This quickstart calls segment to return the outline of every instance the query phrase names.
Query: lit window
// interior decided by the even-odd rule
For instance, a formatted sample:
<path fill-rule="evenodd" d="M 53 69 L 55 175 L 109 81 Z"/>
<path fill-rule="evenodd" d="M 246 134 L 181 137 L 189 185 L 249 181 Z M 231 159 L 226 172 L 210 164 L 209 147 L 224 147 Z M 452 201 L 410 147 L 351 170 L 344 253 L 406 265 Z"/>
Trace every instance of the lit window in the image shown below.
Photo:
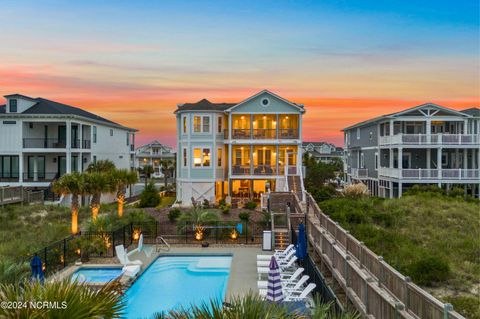
<path fill-rule="evenodd" d="M 198 148 L 194 148 L 193 153 L 193 163 L 194 167 L 210 167 L 210 156 L 211 156 L 209 148 L 204 148 L 202 149 Z"/>
<path fill-rule="evenodd" d="M 183 133 L 186 134 L 187 132 L 187 120 L 186 116 L 183 116 Z"/>
<path fill-rule="evenodd" d="M 222 133 L 223 123 L 222 124 L 223 120 L 223 119 L 220 115 L 218 118 L 218 126 L 217 131 L 218 133 Z"/>
<path fill-rule="evenodd" d="M 220 167 L 222 166 L 222 148 L 219 148 L 217 151 L 217 166 Z"/>
<path fill-rule="evenodd" d="M 197 133 L 201 132 L 201 117 L 199 116 L 194 116 L 194 132 Z"/>

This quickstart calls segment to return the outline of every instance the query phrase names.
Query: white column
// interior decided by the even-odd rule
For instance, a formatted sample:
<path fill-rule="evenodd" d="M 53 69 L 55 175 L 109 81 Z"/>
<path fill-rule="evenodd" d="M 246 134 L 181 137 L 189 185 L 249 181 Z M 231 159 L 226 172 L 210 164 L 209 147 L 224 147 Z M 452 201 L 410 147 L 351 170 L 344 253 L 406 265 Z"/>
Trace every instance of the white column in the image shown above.
<path fill-rule="evenodd" d="M 67 121 L 66 124 L 66 173 L 71 173 L 71 121 Z"/>
<path fill-rule="evenodd" d="M 427 118 L 426 123 L 426 135 L 427 135 L 426 139 L 428 144 L 432 143 L 431 142 L 431 118 Z"/>
<path fill-rule="evenodd" d="M 392 120 L 389 121 L 390 125 L 389 123 L 390 129 L 389 127 L 390 131 L 390 136 L 393 136 L 394 134 L 394 121 Z"/>
<path fill-rule="evenodd" d="M 18 155 L 19 157 L 19 183 L 22 183 L 23 181 L 24 164 L 24 160 L 23 153 L 20 152 Z"/>
<path fill-rule="evenodd" d="M 459 148 L 455 149 L 455 167 L 453 168 L 460 168 L 459 161 L 460 163 L 459 149 L 457 149 Z"/>
<path fill-rule="evenodd" d="M 398 197 L 402 197 L 402 182 L 399 182 L 398 185 Z"/>
<path fill-rule="evenodd" d="M 393 182 L 391 181 L 389 181 L 390 188 L 389 193 L 389 198 L 393 198 Z"/>
<path fill-rule="evenodd" d="M 393 168 L 394 160 L 393 155 L 394 157 L 394 153 L 393 148 L 390 148 L 389 151 L 389 167 L 392 168 Z"/>
<path fill-rule="evenodd" d="M 441 173 L 442 167 L 442 148 L 438 148 L 437 151 L 437 167 L 438 173 L 437 177 L 440 179 L 442 175 L 442 171 Z"/>
<path fill-rule="evenodd" d="M 37 164 L 38 157 L 36 156 L 35 155 L 34 160 L 33 175 L 34 181 L 38 181 L 38 162 Z"/>
<path fill-rule="evenodd" d="M 84 147 L 83 142 L 83 126 L 80 122 L 79 125 L 79 132 L 78 130 L 80 144 L 79 147 L 79 149 L 82 149 Z M 81 170 L 81 168 L 79 165 L 79 170 Z"/>
<path fill-rule="evenodd" d="M 467 154 L 468 150 L 469 149 L 465 148 L 463 150 L 463 163 L 462 167 L 463 169 L 467 169 L 468 167 L 468 158 Z"/>
<path fill-rule="evenodd" d="M 431 169 L 431 150 L 432 149 L 428 148 L 426 150 L 426 167 L 427 169 Z"/>
<path fill-rule="evenodd" d="M 398 148 L 397 161 L 398 167 L 399 169 L 403 169 L 403 159 L 402 161 L 403 155 L 403 148 L 399 147 L 401 148 Z"/>
<path fill-rule="evenodd" d="M 82 172 L 82 161 L 83 163 L 82 156 L 83 156 L 81 152 L 79 152 L 77 158 L 77 168 L 78 172 Z"/>

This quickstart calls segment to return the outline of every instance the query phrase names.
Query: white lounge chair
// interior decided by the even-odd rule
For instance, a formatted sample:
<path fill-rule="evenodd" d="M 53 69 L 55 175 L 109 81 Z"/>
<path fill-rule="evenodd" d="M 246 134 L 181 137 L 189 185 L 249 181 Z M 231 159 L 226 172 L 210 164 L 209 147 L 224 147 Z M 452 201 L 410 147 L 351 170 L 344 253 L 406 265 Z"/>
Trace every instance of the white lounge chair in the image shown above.
<path fill-rule="evenodd" d="M 127 265 L 122 268 L 123 274 L 129 277 L 133 277 L 137 275 L 140 271 L 140 265 Z"/>
<path fill-rule="evenodd" d="M 279 265 L 286 264 L 290 261 L 290 260 L 295 254 L 295 250 L 291 250 L 288 255 L 287 255 L 283 258 L 276 258 Z M 268 267 L 270 263 L 270 260 L 257 260 L 257 267 Z"/>
<path fill-rule="evenodd" d="M 284 301 L 305 301 L 310 293 L 315 289 L 316 285 L 317 284 L 311 283 L 301 291 L 290 291 L 290 292 L 284 299 Z"/>
<path fill-rule="evenodd" d="M 288 288 L 284 286 L 282 287 L 283 293 L 286 297 L 287 296 L 293 293 L 299 293 L 301 292 L 298 292 L 303 290 L 303 285 L 308 281 L 309 277 L 308 275 L 304 275 L 295 285 L 290 287 L 292 288 Z M 264 298 L 267 294 L 268 289 L 268 283 L 266 288 L 259 289 L 259 295 Z"/>
<path fill-rule="evenodd" d="M 273 255 L 257 255 L 257 261 L 260 260 L 270 260 L 272 256 L 275 256 L 277 258 L 282 258 L 286 256 L 292 250 L 294 250 L 295 246 L 292 244 L 291 244 L 284 250 L 276 250 Z"/>
<path fill-rule="evenodd" d="M 295 282 L 284 283 L 286 284 L 282 287 L 284 287 L 284 291 L 298 291 L 298 290 L 303 288 L 304 284 L 308 281 L 309 277 L 308 275 L 304 275 L 301 279 Z"/>
<path fill-rule="evenodd" d="M 140 234 L 140 235 L 137 247 L 131 251 L 127 253 L 127 256 L 130 257 L 137 252 L 143 252 L 147 258 L 150 258 L 153 252 L 153 247 L 145 247 L 143 244 L 144 241 L 143 234 Z"/>
<path fill-rule="evenodd" d="M 305 268 L 298 268 L 293 274 L 285 275 L 281 276 L 282 285 L 283 284 L 285 284 L 296 283 L 301 274 L 303 273 L 304 269 Z M 268 281 L 262 280 L 256 282 L 259 289 L 266 289 L 268 286 Z"/>
<path fill-rule="evenodd" d="M 123 245 L 118 245 L 116 246 L 115 247 L 116 255 L 121 264 L 125 266 L 132 265 L 137 265 L 141 266 L 143 265 L 142 261 L 138 260 L 130 260 L 126 253 L 125 249 Z"/>
<path fill-rule="evenodd" d="M 291 269 L 296 261 L 297 261 L 297 257 L 295 256 L 293 256 L 286 265 L 279 265 L 281 272 L 284 272 Z M 268 275 L 270 269 L 268 268 L 270 267 L 257 267 L 258 279 L 259 280 L 261 280 L 262 275 L 266 274 Z"/>

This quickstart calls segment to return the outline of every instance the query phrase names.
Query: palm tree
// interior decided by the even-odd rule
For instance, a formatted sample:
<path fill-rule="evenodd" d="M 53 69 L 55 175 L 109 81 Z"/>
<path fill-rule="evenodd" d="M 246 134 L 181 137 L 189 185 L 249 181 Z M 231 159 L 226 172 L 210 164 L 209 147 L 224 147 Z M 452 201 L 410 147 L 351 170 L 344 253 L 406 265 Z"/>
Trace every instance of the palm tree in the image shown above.
<path fill-rule="evenodd" d="M 161 170 L 164 175 L 164 182 L 165 190 L 167 189 L 168 179 L 169 177 L 173 176 L 173 172 L 175 167 L 173 161 L 171 160 L 162 160 L 160 164 L 160 166 Z"/>
<path fill-rule="evenodd" d="M 152 166 L 150 165 L 146 165 L 142 167 L 144 168 L 140 168 L 139 171 L 143 174 L 145 175 L 145 188 L 148 184 L 148 180 L 154 172 L 154 170 Z"/>
<path fill-rule="evenodd" d="M 85 193 L 91 195 L 90 207 L 91 209 L 93 222 L 97 219 L 100 207 L 100 202 L 102 193 L 107 192 L 112 188 L 109 183 L 109 179 L 106 173 L 102 173 L 93 171 L 93 172 L 84 174 L 85 182 Z"/>
<path fill-rule="evenodd" d="M 84 194 L 85 186 L 84 176 L 77 172 L 73 172 L 68 174 L 65 174 L 53 183 L 53 187 L 52 188 L 55 193 L 63 195 L 71 195 L 71 211 L 72 215 L 71 230 L 72 234 L 76 234 L 78 231 L 78 223 L 79 201 L 79 196 Z"/>
<path fill-rule="evenodd" d="M 136 172 L 125 169 L 118 169 L 113 172 L 112 176 L 112 180 L 111 187 L 112 185 L 112 190 L 116 192 L 116 196 L 118 208 L 118 216 L 121 217 L 123 216 L 123 211 L 125 199 L 126 188 L 134 184 L 138 181 L 138 177 Z"/>
<path fill-rule="evenodd" d="M 6 300 L 14 300 L 23 302 L 38 301 L 52 302 L 59 301 L 59 307 L 54 308 L 46 307 L 40 307 L 35 309 L 30 307 L 14 308 L 4 307 L 0 308 L 0 318 L 37 318 L 41 319 L 56 318 L 74 318 L 78 319 L 99 318 L 122 318 L 125 306 L 125 302 L 123 297 L 120 283 L 118 281 L 113 281 L 98 289 L 92 289 L 84 284 L 70 282 L 70 278 L 62 281 L 45 281 L 44 285 L 37 281 L 22 281 L 15 284 L 4 284 L 0 285 L 0 296 Z"/>
<path fill-rule="evenodd" d="M 109 173 L 115 170 L 115 165 L 112 161 L 108 160 L 98 160 L 98 161 L 90 163 L 87 168 L 86 171 L 90 173 L 96 172 L 99 173 Z"/>

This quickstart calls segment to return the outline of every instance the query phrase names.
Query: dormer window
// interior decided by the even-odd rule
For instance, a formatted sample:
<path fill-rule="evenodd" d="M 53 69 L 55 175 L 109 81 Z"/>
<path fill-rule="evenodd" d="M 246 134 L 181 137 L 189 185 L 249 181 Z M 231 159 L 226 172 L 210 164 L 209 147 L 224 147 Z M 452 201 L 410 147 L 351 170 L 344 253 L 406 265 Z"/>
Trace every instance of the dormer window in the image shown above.
<path fill-rule="evenodd" d="M 9 112 L 12 113 L 16 113 L 17 111 L 17 99 L 10 99 L 9 102 Z"/>

